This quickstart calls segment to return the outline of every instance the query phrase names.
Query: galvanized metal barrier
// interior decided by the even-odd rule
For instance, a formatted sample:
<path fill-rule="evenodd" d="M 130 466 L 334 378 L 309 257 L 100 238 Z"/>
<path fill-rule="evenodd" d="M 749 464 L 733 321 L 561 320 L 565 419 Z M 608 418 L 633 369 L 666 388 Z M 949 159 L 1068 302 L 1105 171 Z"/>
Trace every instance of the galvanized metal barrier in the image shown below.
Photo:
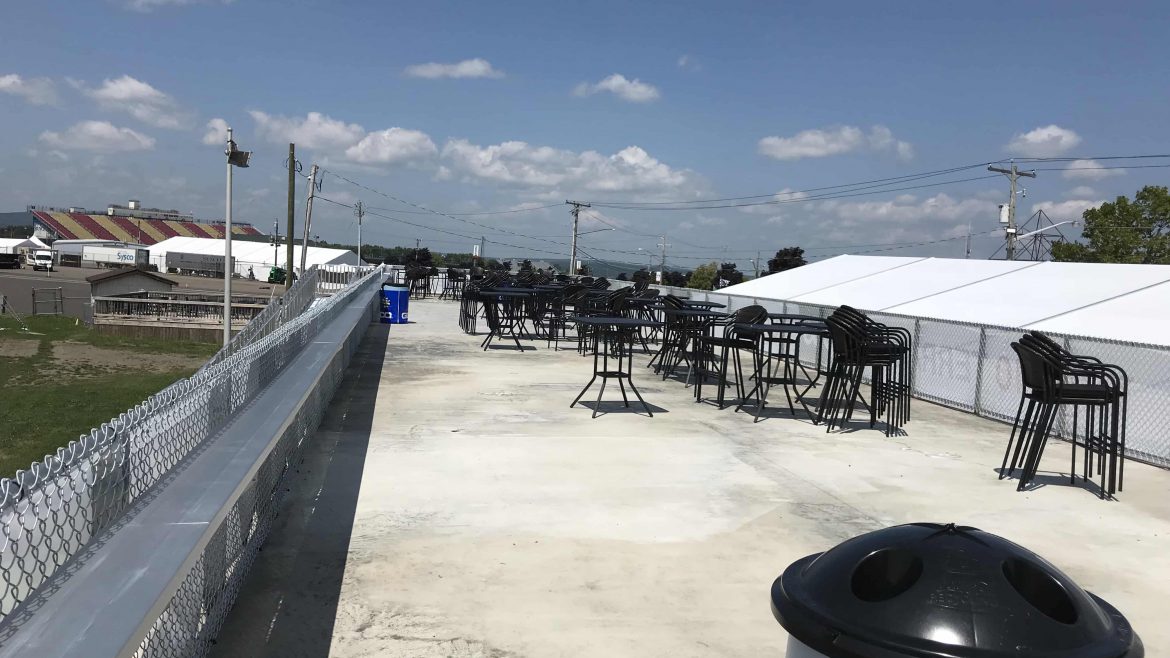
<path fill-rule="evenodd" d="M 220 432 L 301 353 L 348 302 L 368 299 L 366 323 L 377 316 L 376 290 L 383 276 L 380 267 L 354 272 L 349 287 L 315 303 L 317 279 L 312 270 L 278 303 L 272 304 L 192 377 L 178 382 L 14 476 L 0 481 L 0 648 L 15 629 L 13 618 L 36 613 L 20 606 L 79 553 L 119 522 L 130 507 L 154 492 L 155 486 L 179 464 Z M 271 485 L 283 476 L 282 463 L 314 429 L 362 332 L 355 330 L 331 367 L 291 421 L 249 492 L 234 502 L 233 513 L 226 516 L 223 533 L 240 541 L 231 552 L 233 563 L 223 567 L 221 589 L 236 587 L 250 561 L 240 547 L 255 551 L 267 530 L 267 514 L 279 488 Z M 200 608 L 197 615 L 183 621 L 183 628 L 203 628 L 210 623 L 209 610 Z M 141 655 L 193 655 L 183 651 Z M 200 578 L 200 587 L 211 587 L 206 578 Z"/>

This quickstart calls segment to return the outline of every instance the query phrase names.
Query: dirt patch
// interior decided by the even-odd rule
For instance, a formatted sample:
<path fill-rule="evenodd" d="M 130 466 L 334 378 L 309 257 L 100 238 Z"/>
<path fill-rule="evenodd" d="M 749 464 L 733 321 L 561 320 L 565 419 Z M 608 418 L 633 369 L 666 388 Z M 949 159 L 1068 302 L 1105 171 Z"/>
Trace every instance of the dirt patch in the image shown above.
<path fill-rule="evenodd" d="M 145 370 L 155 372 L 165 372 L 183 369 L 194 369 L 203 365 L 207 359 L 190 355 L 150 353 L 96 347 L 88 344 L 67 341 L 55 343 L 52 352 L 56 367 L 81 367 L 112 371 L 123 370 Z"/>
<path fill-rule="evenodd" d="M 33 340 L 14 339 L 8 340 L 0 338 L 0 357 L 26 358 L 34 356 L 37 354 L 39 347 L 39 341 Z"/>

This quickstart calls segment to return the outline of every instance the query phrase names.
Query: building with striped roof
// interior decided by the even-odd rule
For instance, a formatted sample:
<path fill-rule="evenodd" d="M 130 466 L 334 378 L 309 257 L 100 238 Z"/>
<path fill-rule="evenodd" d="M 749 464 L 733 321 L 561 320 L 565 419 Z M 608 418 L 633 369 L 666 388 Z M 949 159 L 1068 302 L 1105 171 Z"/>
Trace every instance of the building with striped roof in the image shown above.
<path fill-rule="evenodd" d="M 147 245 L 152 245 L 174 237 L 223 238 L 225 225 L 221 222 L 194 219 L 192 215 L 168 211 L 139 208 L 135 201 L 129 207 L 110 205 L 105 214 L 97 213 L 78 208 L 57 208 L 38 206 L 27 207 L 34 225 L 34 234 L 44 239 L 81 240 L 104 240 Z M 232 234 L 242 236 L 258 236 L 264 234 L 249 223 L 233 222 Z"/>

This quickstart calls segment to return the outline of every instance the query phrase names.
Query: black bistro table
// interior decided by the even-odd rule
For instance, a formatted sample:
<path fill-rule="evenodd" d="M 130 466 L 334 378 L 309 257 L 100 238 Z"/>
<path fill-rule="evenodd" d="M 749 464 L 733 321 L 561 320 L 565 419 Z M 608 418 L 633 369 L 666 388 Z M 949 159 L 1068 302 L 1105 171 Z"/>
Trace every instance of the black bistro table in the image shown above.
<path fill-rule="evenodd" d="M 726 308 L 726 304 L 716 302 L 704 301 L 696 301 L 687 299 L 683 301 L 685 307 L 700 309 Z"/>
<path fill-rule="evenodd" d="M 593 409 L 592 417 L 596 418 L 607 380 L 613 378 L 618 380 L 625 406 L 630 407 L 623 380 L 628 383 L 631 389 L 643 406 L 649 416 L 653 418 L 653 413 L 632 381 L 632 363 L 633 347 L 638 331 L 644 328 L 659 328 L 663 324 L 659 322 L 638 318 L 599 316 L 573 316 L 570 320 L 586 326 L 594 327 L 598 333 L 598 340 L 594 343 L 593 376 L 569 406 L 574 407 L 598 378 L 603 379 L 597 398 L 597 406 Z M 616 360 L 616 365 L 611 368 L 611 360 Z"/>
<path fill-rule="evenodd" d="M 774 385 L 783 387 L 790 411 L 795 416 L 794 400 L 802 406 L 815 423 L 816 419 L 803 397 L 815 386 L 820 373 L 817 367 L 817 375 L 810 375 L 799 361 L 799 351 L 795 349 L 790 353 L 785 349 L 789 345 L 797 345 L 802 336 L 815 336 L 822 340 L 829 337 L 828 327 L 822 323 L 809 323 L 735 324 L 736 329 L 745 333 L 756 335 L 758 356 L 756 360 L 755 385 L 737 407 L 736 411 L 742 409 L 750 400 L 755 399 L 754 421 L 758 421 L 770 390 Z M 774 352 L 769 348 L 771 344 L 781 345 L 781 351 Z M 805 379 L 800 379 L 797 370 L 804 371 Z"/>

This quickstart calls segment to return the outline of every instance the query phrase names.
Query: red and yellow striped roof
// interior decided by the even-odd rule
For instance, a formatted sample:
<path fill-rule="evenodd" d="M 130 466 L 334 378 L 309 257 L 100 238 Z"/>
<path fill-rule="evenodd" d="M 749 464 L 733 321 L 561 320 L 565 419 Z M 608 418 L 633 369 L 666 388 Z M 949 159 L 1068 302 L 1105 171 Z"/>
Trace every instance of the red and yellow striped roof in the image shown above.
<path fill-rule="evenodd" d="M 207 238 L 222 238 L 224 234 L 224 225 L 188 221 L 144 219 L 93 214 L 33 211 L 34 216 L 62 239 L 98 239 L 152 245 L 171 237 L 180 236 Z M 232 235 L 262 235 L 262 233 L 249 224 L 232 226 Z"/>

